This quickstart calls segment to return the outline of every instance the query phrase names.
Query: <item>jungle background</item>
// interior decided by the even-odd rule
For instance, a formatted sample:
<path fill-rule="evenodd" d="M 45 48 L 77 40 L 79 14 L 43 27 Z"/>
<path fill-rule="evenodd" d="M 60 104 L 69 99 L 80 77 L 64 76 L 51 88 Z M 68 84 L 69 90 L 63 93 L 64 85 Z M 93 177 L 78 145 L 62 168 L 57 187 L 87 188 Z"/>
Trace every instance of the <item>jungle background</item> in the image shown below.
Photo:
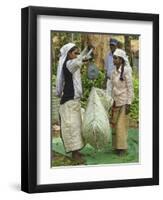
<path fill-rule="evenodd" d="M 139 158 L 139 92 L 139 35 L 126 35 L 104 34 L 93 34 L 73 32 L 56 32 L 52 31 L 51 34 L 51 72 L 51 123 L 52 136 L 51 143 L 52 141 L 51 167 L 60 166 L 77 165 L 72 159 L 70 154 L 66 154 L 60 135 L 60 124 L 58 112 L 60 99 L 55 96 L 56 75 L 57 67 L 58 62 L 60 53 L 60 48 L 65 44 L 71 42 L 75 43 L 81 50 L 86 46 L 94 46 L 94 56 L 93 61 L 99 69 L 99 74 L 97 79 L 93 80 L 88 79 L 87 72 L 87 67 L 83 65 L 81 72 L 82 76 L 83 96 L 81 100 L 81 104 L 84 109 L 86 108 L 88 98 L 92 87 L 97 87 L 105 90 L 105 73 L 106 75 L 105 66 L 105 59 L 109 51 L 109 42 L 110 38 L 114 38 L 118 40 L 118 47 L 124 49 L 128 56 L 130 64 L 132 68 L 133 73 L 132 73 L 134 89 L 134 100 L 131 106 L 131 110 L 129 116 L 128 155 L 121 157 L 119 157 L 113 153 L 111 146 L 111 141 L 108 145 L 108 148 L 102 151 L 98 151 L 88 144 L 82 149 L 82 152 L 85 156 L 85 165 L 98 164 L 128 163 L 133 163 L 138 162 Z"/>

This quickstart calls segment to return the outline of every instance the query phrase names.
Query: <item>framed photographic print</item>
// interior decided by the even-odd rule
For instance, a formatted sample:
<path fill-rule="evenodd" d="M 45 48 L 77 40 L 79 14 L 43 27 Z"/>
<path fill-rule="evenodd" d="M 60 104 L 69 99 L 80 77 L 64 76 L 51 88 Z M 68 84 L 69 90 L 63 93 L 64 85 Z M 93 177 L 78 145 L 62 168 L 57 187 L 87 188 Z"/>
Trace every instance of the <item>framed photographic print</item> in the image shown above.
<path fill-rule="evenodd" d="M 135 13 L 89 10 L 42 7 L 31 6 L 22 9 L 22 33 L 21 63 L 22 71 L 21 94 L 22 92 L 21 139 L 21 185 L 22 191 L 30 193 L 75 190 L 123 187 L 155 185 L 159 185 L 159 14 Z"/>

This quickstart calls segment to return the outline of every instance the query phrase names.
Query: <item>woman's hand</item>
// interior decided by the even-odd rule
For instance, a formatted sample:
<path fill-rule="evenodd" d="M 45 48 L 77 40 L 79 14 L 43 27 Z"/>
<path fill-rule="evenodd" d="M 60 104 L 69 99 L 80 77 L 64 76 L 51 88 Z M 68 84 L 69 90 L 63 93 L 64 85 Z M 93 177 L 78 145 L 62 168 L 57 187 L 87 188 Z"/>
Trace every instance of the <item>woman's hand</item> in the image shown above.
<path fill-rule="evenodd" d="M 89 61 L 92 57 L 89 55 L 87 56 L 86 54 L 84 57 L 83 55 L 82 62 L 84 62 L 84 63 Z"/>

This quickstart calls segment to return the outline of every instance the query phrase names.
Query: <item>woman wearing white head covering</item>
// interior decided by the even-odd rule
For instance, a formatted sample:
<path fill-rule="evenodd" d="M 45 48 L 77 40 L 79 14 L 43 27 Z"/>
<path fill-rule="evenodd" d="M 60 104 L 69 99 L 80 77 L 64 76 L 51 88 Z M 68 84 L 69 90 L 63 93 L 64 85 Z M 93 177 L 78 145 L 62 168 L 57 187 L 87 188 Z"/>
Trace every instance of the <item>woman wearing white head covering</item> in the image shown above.
<path fill-rule="evenodd" d="M 113 56 L 113 62 L 116 67 L 115 68 L 113 72 L 111 77 L 112 87 L 112 95 L 114 102 L 112 110 L 112 124 L 113 128 L 112 137 L 112 145 L 113 147 L 119 155 L 123 155 L 126 151 L 128 147 L 127 141 L 128 133 L 128 115 L 130 106 L 133 100 L 134 95 L 133 91 L 132 74 L 132 70 L 128 63 L 128 59 L 124 50 L 120 49 L 117 48 L 114 53 Z"/>
<path fill-rule="evenodd" d="M 64 80 L 63 75 L 63 65 L 67 57 L 67 54 L 69 50 L 75 46 L 75 44 L 71 43 L 69 43 L 65 45 L 60 49 L 60 55 L 61 53 L 59 60 L 57 71 L 56 89 L 56 95 L 60 97 L 61 97 L 61 96 L 63 89 Z"/>
<path fill-rule="evenodd" d="M 83 52 L 79 55 L 79 51 L 75 44 L 71 43 L 67 43 L 69 44 L 64 45 L 60 50 L 61 55 L 59 59 L 58 69 L 57 70 L 56 91 L 57 97 L 58 95 L 61 99 L 60 104 L 60 109 L 59 111 L 61 119 L 61 132 L 62 138 L 66 152 L 72 152 L 72 157 L 76 160 L 82 160 L 82 157 L 79 151 L 84 145 L 81 129 L 82 122 L 81 117 L 81 111 L 80 98 L 82 95 L 82 89 L 80 69 L 83 63 L 87 58 L 87 56 L 83 55 L 86 53 L 87 49 L 86 47 Z"/>

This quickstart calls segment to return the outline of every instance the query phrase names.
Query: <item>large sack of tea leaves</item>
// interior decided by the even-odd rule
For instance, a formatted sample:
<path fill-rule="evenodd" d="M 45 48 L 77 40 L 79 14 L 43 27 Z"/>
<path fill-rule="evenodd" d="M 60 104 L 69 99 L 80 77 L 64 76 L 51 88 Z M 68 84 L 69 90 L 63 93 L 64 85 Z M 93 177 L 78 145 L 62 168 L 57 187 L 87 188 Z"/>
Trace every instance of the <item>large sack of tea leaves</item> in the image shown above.
<path fill-rule="evenodd" d="M 108 145 L 111 129 L 110 131 L 110 126 L 109 122 L 108 115 L 97 93 L 96 88 L 92 88 L 89 98 L 88 103 L 84 117 L 83 122 L 83 136 L 85 140 L 86 143 L 88 143 L 97 149 L 101 149 Z"/>
<path fill-rule="evenodd" d="M 108 93 L 107 91 L 99 88 L 94 88 L 93 86 L 92 90 L 96 90 L 97 94 L 99 97 L 101 101 L 102 105 L 103 105 L 106 112 L 110 112 L 109 111 L 113 103 L 113 99 L 112 98 Z"/>

